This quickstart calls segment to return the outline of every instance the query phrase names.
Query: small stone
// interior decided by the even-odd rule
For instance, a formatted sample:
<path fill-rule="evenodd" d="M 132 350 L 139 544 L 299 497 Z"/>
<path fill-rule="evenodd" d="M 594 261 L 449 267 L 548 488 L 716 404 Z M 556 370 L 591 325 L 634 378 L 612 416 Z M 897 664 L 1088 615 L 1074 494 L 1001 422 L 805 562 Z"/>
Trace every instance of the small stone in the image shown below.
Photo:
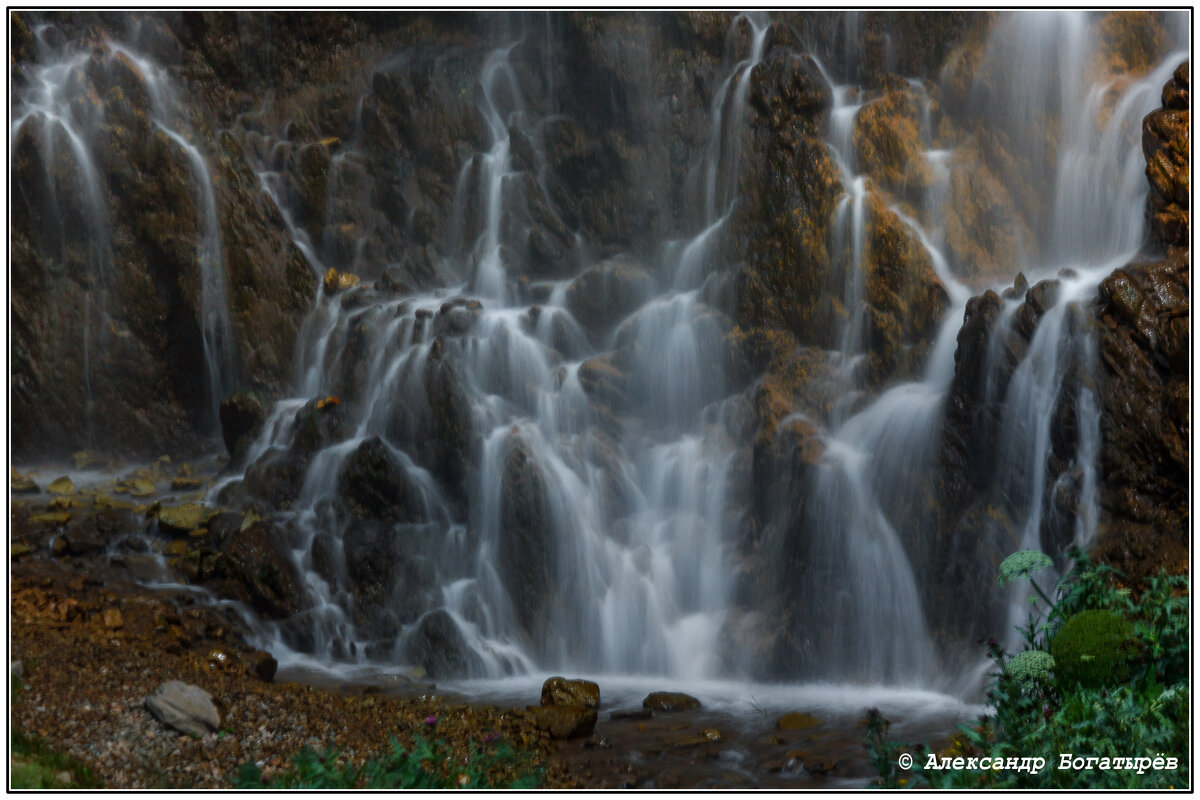
<path fill-rule="evenodd" d="M 102 617 L 103 623 L 106 628 L 112 630 L 116 630 L 122 628 L 124 624 L 123 616 L 118 608 L 109 608 L 104 610 Z"/>
<path fill-rule="evenodd" d="M 719 742 L 722 738 L 721 732 L 715 728 L 703 729 L 702 734 L 707 741 L 714 742 Z"/>
<path fill-rule="evenodd" d="M 69 510 L 72 506 L 72 499 L 66 495 L 61 495 L 51 499 L 46 506 L 47 511 L 56 511 Z"/>
<path fill-rule="evenodd" d="M 172 679 L 162 684 L 154 694 L 146 697 L 145 704 L 153 716 L 168 727 L 185 734 L 200 738 L 220 728 L 220 716 L 209 694 L 201 688 Z"/>
<path fill-rule="evenodd" d="M 31 552 L 31 548 L 25 543 L 17 542 L 19 543 L 13 543 L 10 547 L 10 558 L 17 558 L 28 554 Z"/>
<path fill-rule="evenodd" d="M 53 494 L 66 495 L 75 493 L 75 487 L 69 476 L 61 476 L 50 483 L 48 487 L 48 491 Z"/>
<path fill-rule="evenodd" d="M 111 509 L 126 510 L 132 509 L 133 505 L 130 503 L 113 499 L 110 495 L 103 493 L 97 493 L 93 498 L 93 507 L 97 510 L 107 510 Z"/>
<path fill-rule="evenodd" d="M 188 551 L 188 542 L 185 540 L 174 540 L 166 545 L 163 549 L 163 554 L 171 558 L 180 558 L 185 556 Z"/>
<path fill-rule="evenodd" d="M 177 491 L 191 491 L 203 489 L 206 483 L 205 478 L 181 477 L 177 477 L 172 480 L 171 485 L 172 490 Z"/>

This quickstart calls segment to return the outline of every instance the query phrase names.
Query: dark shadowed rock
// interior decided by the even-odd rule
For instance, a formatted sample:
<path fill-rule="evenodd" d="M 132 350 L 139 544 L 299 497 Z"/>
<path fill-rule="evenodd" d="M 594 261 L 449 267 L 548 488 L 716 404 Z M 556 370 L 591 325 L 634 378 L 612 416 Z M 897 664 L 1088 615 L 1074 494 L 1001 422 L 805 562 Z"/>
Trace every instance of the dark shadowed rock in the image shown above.
<path fill-rule="evenodd" d="M 265 410 L 256 395 L 246 392 L 240 392 L 224 399 L 220 404 L 219 413 L 222 437 L 228 452 L 235 463 L 241 460 L 246 448 L 258 434 L 266 415 Z"/>
<path fill-rule="evenodd" d="M 653 281 L 641 266 L 628 259 L 623 258 L 607 261 L 586 271 L 572 282 L 567 291 L 566 306 L 585 329 L 594 336 L 601 335 L 642 305 L 648 298 L 653 288 Z"/>
<path fill-rule="evenodd" d="M 228 596 L 243 600 L 259 613 L 269 617 L 280 618 L 295 614 L 307 605 L 304 582 L 291 557 L 283 530 L 265 521 L 259 521 L 233 535 L 219 561 L 218 584 Z"/>
<path fill-rule="evenodd" d="M 544 478 L 522 441 L 514 440 L 510 446 L 501 477 L 500 518 L 500 540 L 498 550 L 498 572 L 513 602 L 516 613 L 526 630 L 531 630 L 544 619 L 552 593 L 555 559 L 551 527 L 546 504 Z"/>
<path fill-rule="evenodd" d="M 412 485 L 396 458 L 377 436 L 363 442 L 356 451 L 345 460 L 338 475 L 338 486 L 340 498 L 353 517 L 391 521 L 413 521 L 419 517 L 420 502 L 416 487 Z"/>
<path fill-rule="evenodd" d="M 481 675 L 483 671 L 482 661 L 468 646 L 453 618 L 444 610 L 437 610 L 425 615 L 406 639 L 404 646 L 405 658 L 411 663 L 423 667 L 430 676 L 439 679 L 466 678 Z"/>

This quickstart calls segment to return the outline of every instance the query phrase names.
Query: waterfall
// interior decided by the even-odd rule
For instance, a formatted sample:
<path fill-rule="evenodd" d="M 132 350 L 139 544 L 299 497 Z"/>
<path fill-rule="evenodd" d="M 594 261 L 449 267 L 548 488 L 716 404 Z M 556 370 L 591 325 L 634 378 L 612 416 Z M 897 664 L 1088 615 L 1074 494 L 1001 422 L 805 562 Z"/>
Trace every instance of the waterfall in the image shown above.
<path fill-rule="evenodd" d="M 517 285 L 522 248 L 509 245 L 513 218 L 523 201 L 512 153 L 514 128 L 537 147 L 540 122 L 525 100 L 513 57 L 526 40 L 506 41 L 481 59 L 478 108 L 491 141 L 488 150 L 470 155 L 459 172 L 454 201 L 454 230 L 478 237 L 450 246 L 461 260 L 449 271 L 470 279 L 398 299 L 358 290 L 329 296 L 321 289 L 300 350 L 298 398 L 280 402 L 248 456 L 247 485 L 295 445 L 297 412 L 311 396 L 338 395 L 349 418 L 343 434 L 311 459 L 302 490 L 284 516 L 294 529 L 289 542 L 315 596 L 313 609 L 279 628 L 271 646 L 285 658 L 404 662 L 420 657 L 420 643 L 448 618 L 464 646 L 465 675 L 500 676 L 539 667 L 699 678 L 720 674 L 719 641 L 733 583 L 726 562 L 737 523 L 726 501 L 734 450 L 718 419 L 726 391 L 715 366 L 723 360 L 725 330 L 701 297 L 708 278 L 725 269 L 723 233 L 735 201 L 751 73 L 763 57 L 768 22 L 755 14 L 743 18 L 751 31 L 750 53 L 725 67 L 726 77 L 714 94 L 706 147 L 693 167 L 705 185 L 690 218 L 702 221 L 692 236 L 668 241 L 645 265 L 631 254 L 597 263 L 582 257 L 577 277 L 545 282 L 532 308 Z M 405 484 L 418 485 L 427 503 L 406 520 L 354 532 L 338 497 L 342 478 L 361 449 L 380 440 Z M 361 598 L 362 568 L 355 559 L 363 537 L 378 551 L 403 538 L 407 553 L 389 556 L 389 568 L 403 573 L 414 553 L 430 576 L 420 587 L 384 586 L 383 606 L 365 607 Z M 604 336 L 584 328 L 576 307 L 590 277 L 636 281 L 637 295 Z M 470 474 L 451 476 L 423 440 L 449 429 L 478 442 Z M 299 227 L 276 165 L 259 162 L 260 181 L 316 270 L 325 266 Z M 624 398 L 613 400 L 617 418 L 599 418 L 586 388 L 614 371 L 626 374 Z M 447 479 L 462 481 L 470 503 L 459 508 L 439 489 Z M 352 347 L 360 370 L 353 376 L 340 372 Z M 227 481 L 213 495 L 233 490 Z M 535 149 L 533 167 L 545 161 Z"/>
<path fill-rule="evenodd" d="M 1030 279 L 1052 278 L 1051 302 L 1018 364 L 1009 368 L 999 356 L 1026 295 L 1011 293 L 990 335 L 986 373 L 988 397 L 1002 408 L 992 477 L 984 497 L 1013 522 L 998 554 L 981 549 L 964 557 L 976 561 L 980 580 L 994 581 L 994 558 L 1019 549 L 1042 549 L 1059 555 L 1067 544 L 1087 545 L 1094 539 L 1098 515 L 1099 405 L 1091 378 L 1098 368 L 1095 338 L 1085 311 L 1102 279 L 1134 257 L 1142 241 L 1146 188 L 1139 142 L 1142 118 L 1157 106 L 1160 88 L 1187 53 L 1175 51 L 1141 79 L 1086 85 L 1094 50 L 1086 12 L 1008 14 L 994 29 L 987 56 L 1001 88 L 989 96 L 991 106 L 975 113 L 1026 138 L 1061 119 L 1061 133 L 1049 154 L 1027 140 L 1037 171 L 1056 163 L 1041 191 L 1054 198 L 1052 222 L 1042 235 L 1042 259 L 1019 264 Z M 809 539 L 807 584 L 799 589 L 799 606 L 820 615 L 828 629 L 812 657 L 809 674 L 870 676 L 896 682 L 935 683 L 942 671 L 926 620 L 933 615 L 919 589 L 943 579 L 925 567 L 936 519 L 912 504 L 914 477 L 936 472 L 946 396 L 955 373 L 955 337 L 972 290 L 959 276 L 970 273 L 944 253 L 945 209 L 954 153 L 933 140 L 931 123 L 922 125 L 926 159 L 934 173 L 921 203 L 922 221 L 890 206 L 925 251 L 951 300 L 939 334 L 929 352 L 922 380 L 890 387 L 847 419 L 832 418 L 824 435 L 825 457 L 808 489 L 811 498 L 800 528 Z M 836 86 L 819 63 L 834 96 L 827 141 L 845 188 L 832 225 L 832 251 L 846 266 L 844 299 L 849 313 L 836 359 L 853 367 L 861 357 L 865 196 L 879 190 L 855 172 L 854 123 L 865 103 L 852 87 Z M 1028 586 L 1010 590 L 1003 625 L 1010 648 L 1019 644 L 1015 628 L 1026 620 Z M 1064 412 L 1075 420 L 1075 440 L 1068 464 L 1051 474 L 1049 465 Z M 1046 519 L 1054 491 L 1064 491 L 1076 498 L 1066 538 Z M 957 590 L 998 595 L 986 585 Z M 1100 112 L 1105 101 L 1112 107 L 1105 121 Z"/>

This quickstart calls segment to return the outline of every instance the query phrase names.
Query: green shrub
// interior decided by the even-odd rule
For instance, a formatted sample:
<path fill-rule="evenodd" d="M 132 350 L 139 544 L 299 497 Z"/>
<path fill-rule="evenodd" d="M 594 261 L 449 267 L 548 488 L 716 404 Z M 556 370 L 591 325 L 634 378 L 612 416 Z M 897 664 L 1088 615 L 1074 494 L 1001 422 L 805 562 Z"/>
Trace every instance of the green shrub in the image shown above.
<path fill-rule="evenodd" d="M 1067 689 L 1076 684 L 1091 688 L 1099 688 L 1125 682 L 1129 679 L 1131 656 L 1136 655 L 1133 640 L 1133 625 L 1120 614 L 1110 610 L 1087 610 L 1071 616 L 1053 638 L 1051 650 L 1057 668 L 1056 673 L 1060 684 Z"/>
<path fill-rule="evenodd" d="M 488 747 L 471 743 L 467 749 L 473 756 L 456 759 L 445 743 L 417 737 L 412 748 L 406 748 L 393 737 L 389 750 L 357 767 L 342 762 L 336 749 L 319 754 L 307 747 L 293 757 L 291 768 L 264 782 L 258 768 L 252 763 L 243 765 L 231 779 L 233 789 L 414 789 L 489 788 L 532 789 L 541 784 L 542 771 L 534 768 L 529 755 L 517 753 L 508 743 L 498 742 Z"/>
<path fill-rule="evenodd" d="M 1185 789 L 1190 787 L 1189 642 L 1189 577 L 1158 574 L 1138 596 L 1120 584 L 1123 576 L 1110 565 L 1092 564 L 1082 552 L 1074 551 L 1074 567 L 1056 587 L 1056 602 L 1046 601 L 1046 619 L 1031 616 L 1023 630 L 1027 648 L 1010 659 L 994 639 L 989 641 L 989 654 L 998 667 L 988 688 L 988 701 L 995 713 L 960 727 L 955 745 L 938 757 L 1043 758 L 1047 766 L 1035 773 L 1012 770 L 923 769 L 927 756 L 923 745 L 907 745 L 886 739 L 886 721 L 868 718 L 866 744 L 883 785 L 943 788 L 1062 788 Z M 1056 769 L 1060 755 L 1067 753 L 1104 760 L 1162 756 L 1177 759 L 1176 769 Z M 1009 579 L 1028 576 L 1041 560 L 1025 555 L 1009 564 Z M 914 755 L 914 768 L 903 778 L 895 769 L 901 752 Z M 1047 666 L 1053 669 L 1055 680 L 1044 680 Z M 1101 686 L 1089 681 L 1102 677 Z"/>

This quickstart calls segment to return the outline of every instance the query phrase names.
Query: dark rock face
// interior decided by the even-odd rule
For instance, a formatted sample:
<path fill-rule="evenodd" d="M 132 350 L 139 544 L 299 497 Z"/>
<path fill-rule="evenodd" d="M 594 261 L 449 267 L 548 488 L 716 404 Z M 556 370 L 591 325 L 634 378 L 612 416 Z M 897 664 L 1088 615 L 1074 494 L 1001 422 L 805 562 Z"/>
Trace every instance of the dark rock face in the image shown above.
<path fill-rule="evenodd" d="M 1189 340 L 1188 330 L 1190 270 L 1186 256 L 1179 260 L 1132 265 L 1115 272 L 1101 284 L 1097 310 L 1102 370 L 1099 383 L 1103 445 L 1101 453 L 1102 509 L 1099 554 L 1137 578 L 1166 567 L 1174 573 L 1187 565 L 1189 431 L 1190 427 Z"/>
<path fill-rule="evenodd" d="M 1165 260 L 1131 264 L 1102 281 L 1095 311 L 1102 368 L 1097 386 L 1101 403 L 1101 515 L 1098 554 L 1137 579 L 1163 568 L 1174 573 L 1186 571 L 1189 521 L 1188 478 L 1190 423 L 1190 385 L 1188 377 L 1190 344 L 1189 168 L 1188 62 L 1183 62 L 1163 89 L 1163 108 L 1148 115 L 1143 124 L 1143 143 L 1150 189 L 1146 211 L 1154 245 L 1168 253 Z"/>

